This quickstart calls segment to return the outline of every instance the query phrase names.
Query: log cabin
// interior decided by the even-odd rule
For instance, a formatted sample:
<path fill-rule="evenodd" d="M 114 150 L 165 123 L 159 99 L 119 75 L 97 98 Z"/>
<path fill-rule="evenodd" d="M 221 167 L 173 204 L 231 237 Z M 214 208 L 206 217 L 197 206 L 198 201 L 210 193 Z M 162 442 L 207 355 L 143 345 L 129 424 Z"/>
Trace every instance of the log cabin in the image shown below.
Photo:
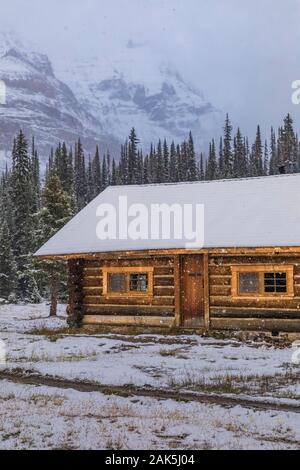
<path fill-rule="evenodd" d="M 69 272 L 69 293 L 68 316 L 70 325 L 124 325 L 205 330 L 254 330 L 274 332 L 300 332 L 300 174 L 285 175 L 204 182 L 117 186 L 111 186 L 101 193 L 36 252 L 35 256 L 42 259 L 67 260 Z M 190 205 L 202 208 L 202 226 L 195 224 L 202 233 L 197 239 L 196 246 L 178 235 L 178 224 L 185 223 L 176 210 Z M 170 212 L 162 212 L 164 221 L 174 219 L 173 233 L 155 233 L 154 237 L 137 228 L 145 219 L 143 209 L 153 207 L 163 209 Z M 104 226 L 103 217 L 111 207 L 115 208 L 111 218 L 116 225 L 115 229 L 106 221 L 106 236 L 99 232 Z M 133 221 L 135 229 L 129 224 Z M 138 215 L 139 222 L 133 217 Z"/>

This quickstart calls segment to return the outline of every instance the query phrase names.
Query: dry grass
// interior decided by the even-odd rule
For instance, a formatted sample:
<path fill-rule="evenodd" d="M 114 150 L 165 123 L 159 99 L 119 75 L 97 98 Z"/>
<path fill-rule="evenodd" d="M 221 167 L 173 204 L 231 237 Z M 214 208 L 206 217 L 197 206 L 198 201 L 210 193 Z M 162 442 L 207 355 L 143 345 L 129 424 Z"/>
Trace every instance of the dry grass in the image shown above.
<path fill-rule="evenodd" d="M 171 377 L 169 381 L 169 386 L 176 389 L 184 388 L 191 389 L 189 390 L 211 393 L 247 394 L 258 395 L 271 394 L 289 385 L 296 385 L 299 381 L 299 375 L 290 371 L 286 371 L 282 374 L 266 375 L 254 375 L 256 374 L 246 375 L 226 374 L 211 376 L 209 378 L 205 376 L 198 376 L 191 372 L 187 372 L 185 376 L 181 379 Z"/>

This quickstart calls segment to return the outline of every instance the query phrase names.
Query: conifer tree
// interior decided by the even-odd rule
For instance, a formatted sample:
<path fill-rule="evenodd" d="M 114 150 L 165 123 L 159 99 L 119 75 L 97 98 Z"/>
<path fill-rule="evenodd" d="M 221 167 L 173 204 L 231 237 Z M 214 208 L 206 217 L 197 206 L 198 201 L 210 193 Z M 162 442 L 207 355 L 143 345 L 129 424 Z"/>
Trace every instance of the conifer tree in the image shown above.
<path fill-rule="evenodd" d="M 62 185 L 59 178 L 55 172 L 51 172 L 48 177 L 46 183 L 43 193 L 43 208 L 41 212 L 42 233 L 44 241 L 45 241 L 52 237 L 57 231 L 65 225 L 72 215 L 71 202 L 70 198 L 67 193 L 63 190 Z M 51 302 L 50 307 L 50 316 L 56 315 L 59 286 L 65 276 L 62 262 L 58 261 L 46 261 L 44 268 L 48 275 L 50 290 L 50 298 Z"/>
<path fill-rule="evenodd" d="M 232 139 L 232 126 L 227 113 L 226 117 L 224 129 L 223 153 L 223 177 L 225 178 L 229 178 L 233 177 L 233 158 L 231 145 Z"/>
<path fill-rule="evenodd" d="M 193 137 L 191 132 L 190 130 L 187 146 L 188 155 L 187 172 L 187 176 L 186 174 L 187 181 L 193 181 L 197 180 L 197 174 L 196 157 L 194 148 L 194 144 Z"/>
<path fill-rule="evenodd" d="M 163 146 L 163 181 L 165 182 L 169 182 L 169 150 L 168 145 L 166 139 L 164 139 Z"/>
<path fill-rule="evenodd" d="M 133 127 L 130 132 L 129 138 L 128 149 L 128 174 L 129 184 L 136 184 L 137 182 L 137 158 L 138 154 L 137 147 L 139 141 L 136 134 L 135 128 Z"/>
<path fill-rule="evenodd" d="M 214 138 L 211 143 L 209 145 L 209 152 L 207 164 L 206 174 L 205 176 L 207 180 L 212 180 L 216 179 L 217 175 L 217 165 L 216 154 Z"/>
<path fill-rule="evenodd" d="M 16 261 L 17 275 L 17 292 L 18 298 L 27 299 L 27 301 L 35 301 L 39 300 L 34 277 L 32 263 L 30 254 L 34 243 L 34 235 L 32 223 L 32 209 L 33 205 L 31 159 L 28 154 L 28 145 L 24 134 L 21 129 L 13 146 L 12 162 L 11 188 L 13 228 L 12 236 L 14 257 Z"/>
<path fill-rule="evenodd" d="M 263 173 L 263 151 L 261 137 L 260 128 L 261 127 L 257 126 L 257 129 L 255 141 L 252 147 L 252 150 L 250 156 L 250 175 L 253 176 L 261 176 Z"/>
<path fill-rule="evenodd" d="M 94 157 L 92 163 L 93 178 L 94 184 L 94 197 L 98 195 L 101 191 L 102 182 L 101 167 L 99 151 L 98 145 L 97 144 Z"/>
<path fill-rule="evenodd" d="M 85 158 L 82 146 L 80 139 L 79 138 L 75 148 L 75 163 L 74 167 L 75 175 L 75 188 L 76 204 L 79 211 L 86 205 L 87 199 L 87 186 L 86 177 Z"/>
<path fill-rule="evenodd" d="M 170 182 L 174 182 L 178 181 L 178 173 L 177 162 L 176 149 L 174 141 L 172 141 L 170 148 L 169 168 L 169 180 Z"/>
<path fill-rule="evenodd" d="M 14 301 L 15 299 L 16 284 L 17 278 L 17 269 L 12 250 L 11 243 L 11 234 L 10 234 L 7 222 L 4 220 L 0 220 L 1 223 L 0 228 L 0 297 L 10 301 Z"/>

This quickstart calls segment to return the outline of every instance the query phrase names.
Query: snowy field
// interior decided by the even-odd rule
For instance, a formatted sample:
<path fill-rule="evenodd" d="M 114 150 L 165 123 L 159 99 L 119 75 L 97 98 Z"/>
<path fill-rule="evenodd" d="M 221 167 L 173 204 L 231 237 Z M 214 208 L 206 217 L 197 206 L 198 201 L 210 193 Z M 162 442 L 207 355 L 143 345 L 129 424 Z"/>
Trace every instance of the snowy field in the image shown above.
<path fill-rule="evenodd" d="M 0 449 L 52 448 L 73 449 L 154 449 L 159 448 L 196 449 L 284 449 L 300 447 L 300 404 L 299 365 L 292 363 L 292 355 L 295 349 L 291 346 L 276 347 L 266 343 L 242 342 L 233 339 L 223 340 L 192 335 L 167 335 L 89 334 L 84 331 L 70 335 L 66 329 L 65 308 L 60 305 L 58 318 L 47 318 L 49 308 L 44 304 L 25 306 L 0 305 L 0 337 L 6 353 L 6 362 L 0 365 Z M 217 402 L 201 403 L 195 397 L 200 394 L 210 397 L 234 397 L 235 403 L 230 405 Z M 110 392 L 78 390 L 78 384 L 86 383 L 110 387 Z M 50 378 L 59 379 L 60 387 L 46 385 L 43 381 Z M 20 377 L 35 376 L 35 385 L 21 382 Z M 179 400 L 182 393 L 188 393 L 190 398 L 187 402 Z M 123 388 L 130 391 L 126 397 L 119 390 Z M 264 402 L 264 409 L 255 406 L 256 402 Z M 246 405 L 246 400 L 252 400 L 253 406 Z M 170 391 L 172 399 L 165 398 Z M 142 396 L 147 388 L 148 396 Z M 174 400 L 174 393 L 178 395 L 178 400 Z M 138 394 L 132 392 L 136 387 Z M 163 390 L 164 398 L 159 395 Z"/>

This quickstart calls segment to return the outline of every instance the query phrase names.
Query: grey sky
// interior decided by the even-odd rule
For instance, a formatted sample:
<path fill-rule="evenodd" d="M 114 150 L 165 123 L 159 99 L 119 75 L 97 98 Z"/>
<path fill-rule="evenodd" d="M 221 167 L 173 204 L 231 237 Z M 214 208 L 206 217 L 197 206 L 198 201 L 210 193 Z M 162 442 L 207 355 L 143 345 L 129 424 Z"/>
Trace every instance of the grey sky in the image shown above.
<path fill-rule="evenodd" d="M 240 123 L 243 130 L 251 134 L 257 122 L 261 123 L 263 130 L 268 129 L 271 124 L 278 125 L 286 112 L 291 111 L 296 124 L 300 126 L 300 107 L 291 103 L 291 82 L 300 78 L 300 0 L 108 0 L 11 0 L 7 2 L 1 0 L 0 30 L 15 30 L 21 37 L 33 42 L 48 54 L 52 60 L 70 60 L 104 54 L 110 55 L 112 61 L 118 58 L 126 43 L 131 40 L 135 43 L 148 44 L 146 51 L 173 62 L 183 75 L 202 90 L 207 98 L 217 107 L 229 112 L 234 123 Z"/>

